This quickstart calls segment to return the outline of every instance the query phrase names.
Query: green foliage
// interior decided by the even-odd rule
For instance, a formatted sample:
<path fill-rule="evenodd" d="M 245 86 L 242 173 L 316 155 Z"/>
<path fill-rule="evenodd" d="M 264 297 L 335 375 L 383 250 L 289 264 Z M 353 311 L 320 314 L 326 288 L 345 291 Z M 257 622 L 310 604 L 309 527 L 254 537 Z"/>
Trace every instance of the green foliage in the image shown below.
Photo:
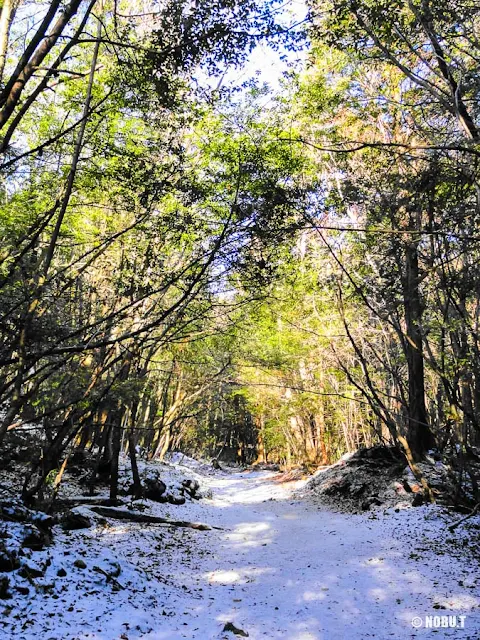
<path fill-rule="evenodd" d="M 474 35 L 480 9 L 471 2 L 390 2 L 335 0 L 311 6 L 309 59 L 302 74 L 286 74 L 275 93 L 253 81 L 237 87 L 223 85 L 230 69 L 242 67 L 256 44 L 266 38 L 279 52 L 301 46 L 303 31 L 283 28 L 278 2 L 217 1 L 155 3 L 154 17 L 133 15 L 126 1 L 117 13 L 108 5 L 100 26 L 83 4 L 67 25 L 69 37 L 85 21 L 78 41 L 64 37 L 51 49 L 3 125 L 0 214 L 0 382 L 2 405 L 10 407 L 0 433 L 24 411 L 44 419 L 52 449 L 51 466 L 66 446 L 95 444 L 109 451 L 116 436 L 110 425 L 132 432 L 153 453 L 181 446 L 193 452 L 253 460 L 263 447 L 268 460 L 312 465 L 332 461 L 347 450 L 406 432 L 414 443 L 415 422 L 431 428 L 443 439 L 445 424 L 463 427 L 463 442 L 476 443 L 479 422 L 478 251 L 479 45 Z M 0 113 L 8 97 L 8 80 L 30 36 L 18 16 L 13 24 Z M 412 412 L 424 397 L 426 409 L 420 421 Z M 90 34 L 100 27 L 98 58 Z"/>

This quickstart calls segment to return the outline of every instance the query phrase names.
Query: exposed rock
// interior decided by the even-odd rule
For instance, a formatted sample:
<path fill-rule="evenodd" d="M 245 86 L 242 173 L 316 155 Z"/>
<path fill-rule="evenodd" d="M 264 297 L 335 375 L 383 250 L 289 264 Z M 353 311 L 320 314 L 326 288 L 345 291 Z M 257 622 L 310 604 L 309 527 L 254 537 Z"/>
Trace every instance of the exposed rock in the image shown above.
<path fill-rule="evenodd" d="M 42 550 L 51 543 L 51 538 L 48 533 L 37 528 L 32 526 L 27 532 L 22 542 L 22 546 L 33 550 L 34 551 L 38 551 Z"/>
<path fill-rule="evenodd" d="M 22 577 L 27 579 L 43 577 L 45 575 L 45 571 L 33 562 L 23 562 L 18 574 Z"/>
<path fill-rule="evenodd" d="M 20 500 L 5 500 L 0 503 L 0 511 L 1 515 L 4 519 L 19 522 L 25 522 L 29 520 L 30 510 L 22 504 Z"/>
<path fill-rule="evenodd" d="M 423 505 L 425 503 L 425 499 L 423 493 L 421 492 L 416 492 L 413 498 L 412 505 L 413 506 L 415 507 Z"/>
<path fill-rule="evenodd" d="M 19 567 L 19 561 L 17 555 L 14 551 L 10 551 L 6 549 L 2 549 L 0 552 L 0 572 L 9 572 L 13 571 Z"/>
<path fill-rule="evenodd" d="M 5 500 L 0 503 L 0 514 L 3 519 L 18 522 L 28 522 L 34 524 L 39 528 L 45 530 L 50 530 L 54 523 L 54 518 L 46 513 L 29 509 L 18 499 L 13 499 L 9 500 Z"/>
<path fill-rule="evenodd" d="M 65 577 L 67 574 L 66 570 L 64 568 L 60 568 L 57 572 L 57 576 L 60 577 Z"/>
<path fill-rule="evenodd" d="M 82 569 L 86 569 L 87 567 L 86 563 L 81 559 L 78 559 L 74 561 L 73 565 L 77 568 Z"/>
<path fill-rule="evenodd" d="M 84 514 L 78 512 L 74 510 L 70 510 L 63 515 L 62 520 L 62 528 L 65 530 L 75 530 L 87 528 L 91 527 L 92 523 L 90 519 Z"/>
<path fill-rule="evenodd" d="M 10 580 L 7 576 L 3 576 L 1 577 L 0 578 L 0 599 L 11 599 L 12 595 L 9 589 L 10 589 Z"/>
<path fill-rule="evenodd" d="M 165 483 L 161 480 L 158 473 L 158 475 L 149 475 L 143 479 L 144 490 L 144 494 L 146 498 L 156 501 L 163 502 L 165 493 L 167 488 Z"/>
<path fill-rule="evenodd" d="M 139 473 L 142 486 L 142 497 L 161 503 L 183 504 L 185 500 L 201 499 L 210 495 L 209 489 L 202 481 L 202 477 L 196 472 L 196 468 L 201 469 L 203 474 L 214 473 L 209 464 L 199 462 L 180 454 L 173 454 L 173 464 L 166 461 L 162 462 L 151 462 L 147 464 L 139 460 Z M 121 466 L 119 477 L 119 486 L 122 494 L 128 495 L 133 493 L 132 478 L 131 470 L 129 465 Z M 179 460 L 183 460 L 186 464 L 182 469 Z"/>
<path fill-rule="evenodd" d="M 182 486 L 185 492 L 191 497 L 195 499 L 199 499 L 198 493 L 200 488 L 200 484 L 197 480 L 193 479 L 187 479 L 182 482 Z"/>
<path fill-rule="evenodd" d="M 227 622 L 224 626 L 223 631 L 226 632 L 230 632 L 236 635 L 243 637 L 249 637 L 249 633 L 237 627 L 232 623 L 231 622 Z"/>
<path fill-rule="evenodd" d="M 381 500 L 376 496 L 371 496 L 362 502 L 361 508 L 365 511 L 368 510 L 372 508 L 372 506 L 379 506 L 383 504 Z"/>
<path fill-rule="evenodd" d="M 55 518 L 52 516 L 42 512 L 33 512 L 31 516 L 30 521 L 37 526 L 41 530 L 49 532 L 55 523 Z"/>

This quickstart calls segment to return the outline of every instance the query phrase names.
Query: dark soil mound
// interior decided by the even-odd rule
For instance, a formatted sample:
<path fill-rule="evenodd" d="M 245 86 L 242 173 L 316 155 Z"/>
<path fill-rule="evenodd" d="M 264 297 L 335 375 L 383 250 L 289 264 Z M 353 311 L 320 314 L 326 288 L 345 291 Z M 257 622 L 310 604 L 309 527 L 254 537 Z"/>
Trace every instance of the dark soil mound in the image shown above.
<path fill-rule="evenodd" d="M 340 461 L 329 467 L 321 469 L 309 480 L 304 490 L 330 506 L 343 511 L 357 512 L 378 508 L 418 506 L 424 502 L 423 491 L 407 464 L 405 457 L 399 449 L 394 447 L 376 446 L 376 447 L 360 449 L 354 453 L 345 455 Z M 437 456 L 427 456 L 424 461 L 417 465 L 436 497 L 437 501 L 444 504 L 453 501 L 455 471 Z"/>

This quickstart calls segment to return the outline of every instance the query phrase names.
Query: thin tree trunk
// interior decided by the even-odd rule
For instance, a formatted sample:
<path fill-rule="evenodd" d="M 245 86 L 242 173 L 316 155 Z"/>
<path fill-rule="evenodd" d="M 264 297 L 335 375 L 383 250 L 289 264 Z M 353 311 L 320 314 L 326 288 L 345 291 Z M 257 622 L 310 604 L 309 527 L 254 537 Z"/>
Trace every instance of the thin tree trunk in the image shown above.
<path fill-rule="evenodd" d="M 13 20 L 18 2 L 18 0 L 4 0 L 0 17 L 0 84 L 2 81 L 6 62 L 11 24 Z"/>
<path fill-rule="evenodd" d="M 264 419 L 263 414 L 256 419 L 257 425 L 257 456 L 256 463 L 267 463 L 267 458 L 265 446 L 265 438 L 264 436 L 265 432 Z"/>
<path fill-rule="evenodd" d="M 139 499 L 142 494 L 142 486 L 137 463 L 136 454 L 135 424 L 138 407 L 137 402 L 132 407 L 130 419 L 130 427 L 128 433 L 128 447 L 132 473 L 133 485 L 133 495 L 134 499 Z"/>
<path fill-rule="evenodd" d="M 119 409 L 115 414 L 114 421 L 112 425 L 112 454 L 110 470 L 110 499 L 114 504 L 118 497 L 119 466 L 119 461 L 121 446 L 121 413 Z"/>

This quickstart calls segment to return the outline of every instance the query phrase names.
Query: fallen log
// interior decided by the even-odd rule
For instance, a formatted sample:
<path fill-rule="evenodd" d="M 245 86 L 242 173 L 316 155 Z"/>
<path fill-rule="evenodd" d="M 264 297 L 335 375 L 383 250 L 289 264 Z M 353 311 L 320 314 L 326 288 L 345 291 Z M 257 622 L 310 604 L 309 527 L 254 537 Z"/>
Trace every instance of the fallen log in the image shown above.
<path fill-rule="evenodd" d="M 109 498 L 101 498 L 94 496 L 75 496 L 73 497 L 66 497 L 58 498 L 55 502 L 57 509 L 63 507 L 88 506 L 92 505 L 109 506 L 107 507 L 126 505 L 125 501 L 120 499 L 113 501 Z"/>
<path fill-rule="evenodd" d="M 158 524 L 170 526 L 190 528 L 198 530 L 204 530 L 221 529 L 220 527 L 216 527 L 205 524 L 159 517 L 132 511 L 110 507 L 93 505 L 89 505 L 88 509 L 101 516 L 121 520 L 126 520 L 137 523 Z"/>

